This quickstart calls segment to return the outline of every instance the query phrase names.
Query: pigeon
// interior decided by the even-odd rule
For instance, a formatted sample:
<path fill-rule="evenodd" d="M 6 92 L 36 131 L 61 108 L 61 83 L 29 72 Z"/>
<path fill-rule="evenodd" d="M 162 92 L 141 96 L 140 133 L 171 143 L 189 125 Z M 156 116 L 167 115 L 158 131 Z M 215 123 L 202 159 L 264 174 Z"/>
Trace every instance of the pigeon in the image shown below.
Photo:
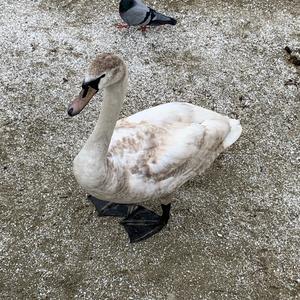
<path fill-rule="evenodd" d="M 127 22 L 127 26 L 141 26 L 144 28 L 147 26 L 156 26 L 168 24 L 172 25 L 176 25 L 177 21 L 175 19 L 157 12 L 153 9 L 144 4 L 141 0 L 121 0 L 119 6 L 119 12 L 121 17 L 126 24 Z"/>

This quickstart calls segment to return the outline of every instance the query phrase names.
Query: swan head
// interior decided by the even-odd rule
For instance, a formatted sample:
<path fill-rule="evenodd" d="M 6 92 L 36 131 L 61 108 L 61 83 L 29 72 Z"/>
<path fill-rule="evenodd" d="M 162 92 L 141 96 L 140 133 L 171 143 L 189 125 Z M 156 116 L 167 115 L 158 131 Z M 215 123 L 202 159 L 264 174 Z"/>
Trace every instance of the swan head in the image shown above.
<path fill-rule="evenodd" d="M 83 81 L 81 91 L 77 97 L 69 104 L 67 112 L 69 116 L 74 116 L 80 113 L 98 91 L 113 85 L 120 81 L 125 76 L 126 72 L 126 66 L 122 59 L 118 56 L 110 53 L 104 53 L 97 55 L 95 59 L 93 59 L 88 68 Z"/>

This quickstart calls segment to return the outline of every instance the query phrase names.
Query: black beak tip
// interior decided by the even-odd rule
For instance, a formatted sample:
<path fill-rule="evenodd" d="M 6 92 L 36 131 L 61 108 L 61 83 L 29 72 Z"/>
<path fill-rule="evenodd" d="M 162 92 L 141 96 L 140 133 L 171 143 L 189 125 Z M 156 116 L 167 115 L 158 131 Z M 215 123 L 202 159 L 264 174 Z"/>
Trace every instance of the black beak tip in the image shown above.
<path fill-rule="evenodd" d="M 69 108 L 71 109 L 68 109 L 67 114 L 68 112 L 68 115 L 72 117 L 73 115 L 73 108 Z"/>

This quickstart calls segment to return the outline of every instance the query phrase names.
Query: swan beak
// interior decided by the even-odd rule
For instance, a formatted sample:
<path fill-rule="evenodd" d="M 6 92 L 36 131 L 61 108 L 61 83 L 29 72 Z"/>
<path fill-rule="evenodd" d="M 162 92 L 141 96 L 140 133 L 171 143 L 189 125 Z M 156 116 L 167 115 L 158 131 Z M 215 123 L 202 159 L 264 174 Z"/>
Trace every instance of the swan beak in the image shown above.
<path fill-rule="evenodd" d="M 83 109 L 89 102 L 92 98 L 97 92 L 97 90 L 89 86 L 86 88 L 88 89 L 87 91 L 83 89 L 82 89 L 80 93 L 69 105 L 67 111 L 68 115 L 73 117 L 74 116 L 80 113 Z"/>

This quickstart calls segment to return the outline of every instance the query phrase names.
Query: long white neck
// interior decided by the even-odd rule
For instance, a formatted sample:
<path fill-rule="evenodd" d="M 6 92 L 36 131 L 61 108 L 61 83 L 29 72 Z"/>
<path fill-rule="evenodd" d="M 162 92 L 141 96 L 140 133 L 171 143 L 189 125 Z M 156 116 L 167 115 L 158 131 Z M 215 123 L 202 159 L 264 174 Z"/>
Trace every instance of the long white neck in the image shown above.
<path fill-rule="evenodd" d="M 125 97 L 127 92 L 127 86 L 128 76 L 126 72 L 123 78 L 118 82 L 112 85 L 105 88 L 103 95 L 103 102 L 102 109 L 95 127 L 92 133 L 88 139 L 84 147 L 85 150 L 94 152 L 94 158 L 105 168 L 107 167 L 106 162 L 107 155 L 108 149 L 115 126 L 118 119 L 121 108 Z"/>

